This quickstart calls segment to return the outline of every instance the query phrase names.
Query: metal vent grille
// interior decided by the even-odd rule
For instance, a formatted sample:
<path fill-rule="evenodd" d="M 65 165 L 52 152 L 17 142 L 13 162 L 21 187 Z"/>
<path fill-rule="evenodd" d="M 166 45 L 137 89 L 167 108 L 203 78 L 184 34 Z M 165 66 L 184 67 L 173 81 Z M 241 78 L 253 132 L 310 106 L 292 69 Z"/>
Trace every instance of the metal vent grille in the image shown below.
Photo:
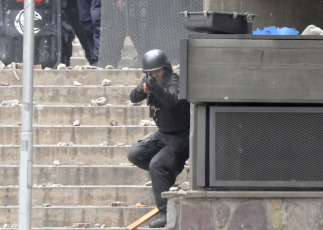
<path fill-rule="evenodd" d="M 210 152 L 211 184 L 239 186 L 283 186 L 281 187 L 323 186 L 323 165 L 323 110 L 320 108 L 306 108 L 302 107 L 298 108 L 256 107 L 212 107 L 210 117 L 210 133 Z"/>

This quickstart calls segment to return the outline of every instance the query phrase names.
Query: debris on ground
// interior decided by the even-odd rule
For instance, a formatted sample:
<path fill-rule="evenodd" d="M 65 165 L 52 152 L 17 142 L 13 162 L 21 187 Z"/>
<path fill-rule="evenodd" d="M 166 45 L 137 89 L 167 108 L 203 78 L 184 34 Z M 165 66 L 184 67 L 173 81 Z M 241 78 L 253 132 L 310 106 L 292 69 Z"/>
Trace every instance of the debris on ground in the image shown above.
<path fill-rule="evenodd" d="M 152 186 L 152 181 L 149 181 L 145 183 L 145 186 Z"/>
<path fill-rule="evenodd" d="M 74 143 L 72 142 L 67 143 L 61 142 L 60 142 L 56 145 L 59 146 L 74 146 Z"/>
<path fill-rule="evenodd" d="M 323 30 L 320 28 L 314 25 L 309 25 L 302 33 L 301 35 L 323 35 Z"/>
<path fill-rule="evenodd" d="M 90 223 L 73 223 L 72 229 L 73 228 L 90 228 Z"/>
<path fill-rule="evenodd" d="M 118 121 L 115 120 L 111 120 L 110 123 L 111 126 L 118 126 Z"/>
<path fill-rule="evenodd" d="M 182 190 L 186 191 L 190 189 L 189 182 L 183 182 L 181 186 L 180 186 Z"/>
<path fill-rule="evenodd" d="M 74 86 L 83 86 L 85 85 L 75 80 L 74 83 L 73 81 Z"/>
<path fill-rule="evenodd" d="M 9 83 L 7 82 L 0 82 L 0 86 L 9 86 Z M 1 68 L 0 67 L 0 69 L 1 69 Z"/>
<path fill-rule="evenodd" d="M 0 69 L 4 69 L 6 67 L 2 61 L 0 61 Z"/>
<path fill-rule="evenodd" d="M 141 106 L 142 104 L 142 102 L 133 103 L 130 101 L 126 101 L 126 105 L 129 106 Z"/>
<path fill-rule="evenodd" d="M 80 121 L 79 120 L 75 120 L 73 123 L 73 126 L 80 126 Z"/>
<path fill-rule="evenodd" d="M 108 141 L 104 141 L 98 145 L 102 146 L 107 146 L 111 143 Z"/>
<path fill-rule="evenodd" d="M 54 160 L 53 163 L 54 166 L 59 166 L 61 164 L 59 160 Z"/>
<path fill-rule="evenodd" d="M 127 206 L 124 202 L 116 201 L 117 202 L 112 202 L 107 206 L 116 207 L 119 206 L 117 207 L 122 206 Z"/>
<path fill-rule="evenodd" d="M 92 100 L 91 101 L 91 106 L 102 106 L 106 104 L 106 98 L 104 97 L 100 97 L 100 98 Z"/>
<path fill-rule="evenodd" d="M 134 206 L 137 207 L 147 207 L 149 205 L 138 203 Z"/>
<path fill-rule="evenodd" d="M 169 191 L 173 192 L 178 191 L 179 191 L 179 188 L 175 186 L 171 186 L 173 187 L 170 187 Z"/>
<path fill-rule="evenodd" d="M 108 65 L 104 68 L 107 69 L 115 69 L 115 67 L 111 65 Z"/>
<path fill-rule="evenodd" d="M 101 84 L 103 86 L 107 86 L 111 85 L 111 80 L 107 79 L 104 79 Z"/>
<path fill-rule="evenodd" d="M 42 206 L 45 207 L 51 207 L 53 205 L 49 203 L 43 203 Z"/>
<path fill-rule="evenodd" d="M 13 100 L 5 101 L 2 102 L 2 106 L 20 106 L 20 104 L 18 100 L 16 99 Z"/>
<path fill-rule="evenodd" d="M 61 63 L 57 66 L 57 70 L 67 69 L 66 65 L 62 63 Z"/>
<path fill-rule="evenodd" d="M 141 120 L 140 122 L 140 126 L 149 126 L 150 120 Z"/>

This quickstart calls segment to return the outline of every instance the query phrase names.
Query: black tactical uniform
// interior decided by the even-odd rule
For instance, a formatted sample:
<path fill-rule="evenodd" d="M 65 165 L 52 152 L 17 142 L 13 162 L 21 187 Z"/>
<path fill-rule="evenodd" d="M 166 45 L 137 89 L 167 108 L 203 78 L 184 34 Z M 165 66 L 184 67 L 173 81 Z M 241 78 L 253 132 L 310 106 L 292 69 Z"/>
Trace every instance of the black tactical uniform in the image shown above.
<path fill-rule="evenodd" d="M 133 145 L 130 150 L 128 156 L 129 161 L 141 168 L 149 171 L 151 177 L 154 194 L 157 206 L 161 213 L 161 218 L 165 219 L 160 222 L 156 221 L 151 223 L 150 227 L 163 227 L 166 222 L 166 213 L 167 199 L 161 198 L 161 193 L 168 190 L 174 184 L 176 177 L 180 174 L 184 167 L 185 162 L 189 156 L 189 134 L 190 112 L 190 106 L 187 100 L 178 100 L 179 86 L 179 76 L 173 72 L 170 64 L 167 59 L 166 55 L 160 50 L 153 50 L 148 52 L 144 55 L 143 66 L 144 72 L 165 68 L 166 72 L 163 76 L 162 83 L 154 82 L 149 82 L 148 76 L 144 77 L 141 82 L 131 93 L 130 98 L 132 102 L 138 102 L 147 98 L 148 103 L 150 107 L 151 114 L 157 125 L 158 131 L 146 138 Z M 144 83 L 152 93 L 148 94 L 144 92 Z"/>

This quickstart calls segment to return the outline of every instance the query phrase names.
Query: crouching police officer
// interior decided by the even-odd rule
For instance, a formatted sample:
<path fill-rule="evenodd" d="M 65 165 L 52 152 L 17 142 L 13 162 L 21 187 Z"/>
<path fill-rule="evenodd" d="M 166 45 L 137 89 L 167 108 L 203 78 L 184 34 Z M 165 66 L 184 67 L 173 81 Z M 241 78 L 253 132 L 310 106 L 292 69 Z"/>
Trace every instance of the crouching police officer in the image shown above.
<path fill-rule="evenodd" d="M 190 106 L 187 100 L 178 100 L 179 86 L 179 76 L 172 71 L 172 67 L 165 53 L 160 49 L 151 50 L 144 54 L 143 59 L 143 70 L 146 74 L 138 86 L 130 93 L 130 100 L 134 103 L 147 99 L 147 102 L 150 107 L 150 114 L 156 123 L 158 130 L 147 138 L 138 142 L 131 147 L 128 154 L 128 158 L 130 162 L 143 169 L 148 170 L 152 181 L 152 186 L 155 199 L 157 206 L 160 211 L 160 215 L 158 219 L 150 223 L 149 227 L 154 228 L 165 227 L 167 220 L 166 216 L 167 199 L 161 198 L 161 193 L 168 190 L 174 184 L 176 177 L 180 174 L 184 167 L 185 162 L 189 156 L 189 135 L 190 113 Z"/>

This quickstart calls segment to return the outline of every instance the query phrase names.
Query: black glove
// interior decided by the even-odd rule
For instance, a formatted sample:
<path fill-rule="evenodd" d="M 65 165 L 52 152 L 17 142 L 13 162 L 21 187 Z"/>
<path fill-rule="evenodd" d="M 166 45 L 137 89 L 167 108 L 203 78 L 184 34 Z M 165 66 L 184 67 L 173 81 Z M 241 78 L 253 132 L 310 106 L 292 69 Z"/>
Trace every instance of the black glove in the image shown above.
<path fill-rule="evenodd" d="M 151 75 L 148 75 L 147 77 L 146 86 L 148 90 L 152 92 L 156 90 L 158 87 L 158 83 L 155 77 Z"/>

